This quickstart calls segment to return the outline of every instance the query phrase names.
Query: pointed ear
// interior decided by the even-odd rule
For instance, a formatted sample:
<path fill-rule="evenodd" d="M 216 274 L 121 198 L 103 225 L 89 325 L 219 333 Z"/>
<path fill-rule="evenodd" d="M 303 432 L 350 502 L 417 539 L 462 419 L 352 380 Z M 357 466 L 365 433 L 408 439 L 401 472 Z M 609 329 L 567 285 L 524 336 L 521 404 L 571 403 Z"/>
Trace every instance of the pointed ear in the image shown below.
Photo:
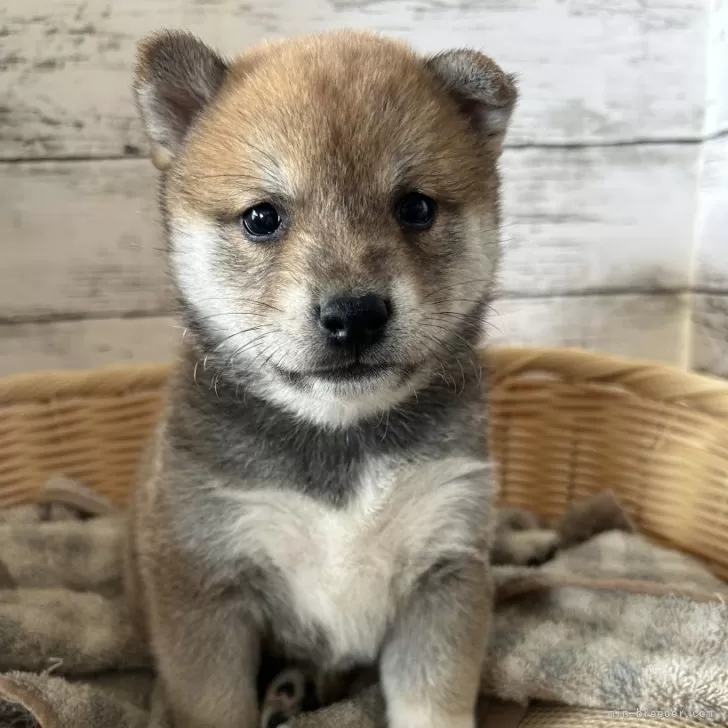
<path fill-rule="evenodd" d="M 515 77 L 507 74 L 491 59 L 483 54 L 472 50 L 452 50 L 437 55 L 426 60 L 426 64 L 460 105 L 462 111 L 486 141 L 496 152 L 500 153 L 504 136 L 517 100 L 517 91 Z"/>
<path fill-rule="evenodd" d="M 140 42 L 134 78 L 134 93 L 143 124 L 152 144 L 152 160 L 159 169 L 167 169 L 176 155 L 187 132 L 203 108 L 212 101 L 224 81 L 228 68 L 226 63 L 220 56 L 190 33 L 169 31 L 153 35 Z"/>

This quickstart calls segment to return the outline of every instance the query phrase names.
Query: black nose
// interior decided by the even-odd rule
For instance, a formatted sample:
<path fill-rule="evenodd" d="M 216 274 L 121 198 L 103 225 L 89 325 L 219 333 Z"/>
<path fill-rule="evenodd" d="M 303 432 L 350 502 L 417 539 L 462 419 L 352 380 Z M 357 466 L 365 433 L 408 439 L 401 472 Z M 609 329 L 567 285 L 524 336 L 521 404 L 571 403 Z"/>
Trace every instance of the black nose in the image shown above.
<path fill-rule="evenodd" d="M 372 293 L 359 297 L 337 297 L 329 299 L 320 307 L 319 322 L 331 343 L 342 348 L 359 351 L 371 346 L 382 338 L 390 313 L 390 307 L 385 299 Z"/>

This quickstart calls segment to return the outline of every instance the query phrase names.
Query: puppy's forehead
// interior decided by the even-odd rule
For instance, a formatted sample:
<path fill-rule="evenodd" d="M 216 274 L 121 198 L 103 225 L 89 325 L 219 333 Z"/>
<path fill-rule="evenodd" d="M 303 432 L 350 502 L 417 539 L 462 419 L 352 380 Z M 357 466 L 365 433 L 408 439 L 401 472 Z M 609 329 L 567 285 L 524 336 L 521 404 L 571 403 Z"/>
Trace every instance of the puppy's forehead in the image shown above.
<path fill-rule="evenodd" d="M 284 192 L 296 194 L 315 186 L 365 176 L 369 183 L 386 188 L 399 183 L 399 177 L 419 175 L 419 184 L 425 169 L 438 180 L 463 163 L 458 157 L 472 157 L 472 149 L 466 148 L 466 124 L 457 111 L 457 106 L 410 47 L 393 40 L 368 35 L 345 33 L 256 48 L 237 60 L 217 102 L 208 112 L 190 146 L 195 166 L 214 167 L 222 174 L 242 169 L 261 176 L 261 184 L 274 183 L 290 188 Z"/>

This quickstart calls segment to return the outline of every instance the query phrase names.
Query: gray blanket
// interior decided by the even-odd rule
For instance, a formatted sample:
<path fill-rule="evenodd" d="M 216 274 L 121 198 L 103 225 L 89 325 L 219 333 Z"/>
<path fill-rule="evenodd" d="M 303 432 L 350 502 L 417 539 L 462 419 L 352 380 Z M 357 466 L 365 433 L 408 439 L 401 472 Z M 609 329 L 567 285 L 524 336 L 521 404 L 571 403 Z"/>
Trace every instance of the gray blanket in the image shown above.
<path fill-rule="evenodd" d="M 693 559 L 654 545 L 635 532 L 613 495 L 606 493 L 579 506 L 557 523 L 544 523 L 525 512 L 502 509 L 493 559 L 497 583 L 496 615 L 483 676 L 482 726 L 505 726 L 511 705 L 542 701 L 619 711 L 659 711 L 702 723 L 728 726 L 728 589 Z M 69 480 L 53 479 L 37 504 L 0 512 L 0 725 L 18 728 L 167 728 L 164 700 L 153 676 L 147 647 L 130 626 L 121 588 L 122 520 L 106 502 Z M 383 728 L 383 702 L 375 680 L 364 673 L 336 693 L 324 689 L 328 678 L 310 675 L 296 666 L 285 666 L 268 684 L 262 707 L 262 728 L 269 728 L 288 718 L 293 728 Z M 338 694 L 334 704 L 320 706 L 326 695 Z"/>

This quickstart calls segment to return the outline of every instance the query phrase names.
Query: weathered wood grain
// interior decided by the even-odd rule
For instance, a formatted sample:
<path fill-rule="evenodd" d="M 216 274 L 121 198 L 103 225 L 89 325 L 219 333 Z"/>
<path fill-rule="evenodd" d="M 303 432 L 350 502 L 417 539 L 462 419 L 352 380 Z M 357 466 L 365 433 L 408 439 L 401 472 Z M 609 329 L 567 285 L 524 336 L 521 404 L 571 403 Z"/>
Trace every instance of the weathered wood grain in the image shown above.
<path fill-rule="evenodd" d="M 489 343 L 555 346 L 577 346 L 615 354 L 652 358 L 673 363 L 681 363 L 685 348 L 686 320 L 688 308 L 684 297 L 671 295 L 620 295 L 616 296 L 593 296 L 497 301 L 491 314 L 487 337 Z M 122 362 L 145 362 L 166 360 L 172 357 L 182 334 L 171 319 L 166 317 L 88 320 L 26 324 L 0 325 L 0 375 L 60 368 L 84 368 L 104 366 Z"/>
<path fill-rule="evenodd" d="M 693 230 L 696 147 L 650 145 L 637 148 L 507 150 L 504 158 L 505 200 L 504 237 L 507 251 L 502 279 L 502 292 L 511 296 L 603 291 L 643 291 L 687 288 Z M 0 317 L 29 319 L 50 316 L 112 315 L 132 312 L 157 313 L 167 310 L 161 238 L 156 209 L 156 172 L 146 159 L 78 162 L 39 162 L 0 165 L 0 238 L 3 242 L 3 264 L 0 268 Z"/>
<path fill-rule="evenodd" d="M 130 362 L 139 363 L 165 361 L 172 355 L 182 334 L 170 318 L 152 318 L 118 319 L 108 319 L 4 325 L 0 325 L 0 376 L 26 372 L 60 369 L 72 369 L 95 368 Z"/>
<path fill-rule="evenodd" d="M 555 297 L 521 300 L 515 299 L 499 300 L 494 303 L 487 332 L 487 338 L 494 346 L 504 344 L 587 348 L 605 353 L 664 362 L 682 366 L 687 365 L 687 343 L 690 308 L 689 296 L 683 294 L 584 296 Z"/>
<path fill-rule="evenodd" d="M 728 131 L 728 0 L 710 0 L 709 31 L 707 49 L 708 58 L 707 71 L 706 115 L 705 128 L 707 134 L 718 134 Z"/>
<path fill-rule="evenodd" d="M 160 311 L 167 305 L 161 239 L 156 219 L 156 179 L 151 167 L 145 160 L 125 160 L 114 162 L 48 163 L 3 165 L 0 175 L 0 238 L 3 248 L 3 263 L 0 269 L 0 317 L 35 317 Z"/>
<path fill-rule="evenodd" d="M 699 294 L 694 296 L 692 304 L 691 367 L 699 371 L 724 377 L 728 377 L 728 295 L 722 294 Z"/>
<path fill-rule="evenodd" d="M 728 378 L 728 138 L 722 137 L 708 142 L 703 147 L 699 170 L 698 213 L 696 217 L 695 260 L 692 287 L 699 292 L 692 296 L 690 349 L 691 367 L 699 371 Z M 723 110 L 728 122 L 728 86 L 723 89 L 725 106 Z M 720 6 L 724 14 L 728 13 L 728 4 L 718 0 L 716 4 Z M 728 82 L 728 57 L 724 68 L 726 84 Z M 725 50 L 728 55 L 728 36 L 725 40 Z M 726 31 L 728 35 L 728 22 L 725 22 Z"/>
<path fill-rule="evenodd" d="M 703 147 L 700 166 L 698 198 L 698 213 L 696 218 L 695 265 L 693 287 L 700 291 L 707 292 L 728 292 L 728 137 L 723 137 L 706 143 Z M 728 340 L 728 326 L 724 332 Z"/>
<path fill-rule="evenodd" d="M 0 9 L 0 155 L 5 158 L 133 155 L 145 147 L 129 92 L 135 44 L 142 35 L 165 26 L 188 28 L 229 54 L 266 38 L 345 26 L 370 28 L 408 38 L 425 52 L 466 45 L 483 49 L 520 77 L 522 96 L 510 143 L 578 143 L 699 136 L 704 130 L 707 67 L 706 54 L 710 7 L 704 0 L 416 0 L 183 0 L 171 3 L 166 0 L 5 0 Z"/>
<path fill-rule="evenodd" d="M 580 291 L 615 291 L 632 292 L 688 288 L 695 208 L 697 145 L 647 145 L 635 147 L 590 148 L 575 150 L 508 150 L 503 159 L 505 216 L 504 239 L 506 246 L 503 287 L 507 293 L 541 295 Z"/>

